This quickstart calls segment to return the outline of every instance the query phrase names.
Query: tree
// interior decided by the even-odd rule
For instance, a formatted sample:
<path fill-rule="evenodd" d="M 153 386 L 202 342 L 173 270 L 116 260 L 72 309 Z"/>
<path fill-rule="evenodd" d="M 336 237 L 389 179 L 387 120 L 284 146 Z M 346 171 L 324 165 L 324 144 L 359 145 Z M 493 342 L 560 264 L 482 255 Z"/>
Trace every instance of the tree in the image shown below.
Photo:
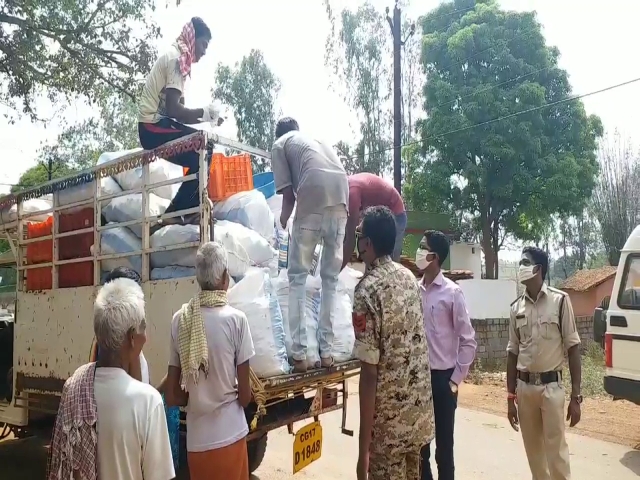
<path fill-rule="evenodd" d="M 331 68 L 337 80 L 335 86 L 356 114 L 359 122 L 360 138 L 356 150 L 361 151 L 359 170 L 380 174 L 390 166 L 391 126 L 390 98 L 392 93 L 390 63 L 391 56 L 389 28 L 384 16 L 368 2 L 361 6 L 354 12 L 348 9 L 343 9 L 338 19 L 334 17 L 329 0 L 324 0 L 331 27 L 327 42 L 326 65 Z"/>
<path fill-rule="evenodd" d="M 129 97 L 117 95 L 110 95 L 97 100 L 100 110 L 100 116 L 88 119 L 80 123 L 68 127 L 61 132 L 53 144 L 44 144 L 37 154 L 39 160 L 36 165 L 26 170 L 21 176 L 17 185 L 11 188 L 13 192 L 29 187 L 36 186 L 49 180 L 66 176 L 95 165 L 99 157 L 103 152 L 116 151 L 138 147 L 139 143 L 137 129 L 137 106 Z"/>
<path fill-rule="evenodd" d="M 617 266 L 620 258 L 620 252 L 629 236 L 640 220 L 640 163 L 631 143 L 624 140 L 617 132 L 612 136 L 607 136 L 601 143 L 598 155 L 600 165 L 601 175 L 593 196 L 594 211 L 600 225 L 600 232 L 610 265 Z"/>
<path fill-rule="evenodd" d="M 265 150 L 270 150 L 274 141 L 276 123 L 278 112 L 276 108 L 277 99 L 280 89 L 280 83 L 278 79 L 266 64 L 262 52 L 254 49 L 238 63 L 233 68 L 220 64 L 217 69 L 217 86 L 213 92 L 214 96 L 232 107 L 238 131 L 238 137 L 240 141 Z M 267 160 L 258 158 L 252 158 L 254 169 L 260 172 L 264 171 L 267 165 Z"/>
<path fill-rule="evenodd" d="M 522 13 L 502 11 L 494 0 L 455 0 L 442 5 L 422 18 L 422 63 L 428 79 L 424 90 L 427 119 L 419 123 L 422 149 L 409 161 L 406 191 L 412 205 L 437 211 L 462 211 L 472 216 L 484 250 L 487 278 L 497 278 L 498 253 L 508 236 L 524 240 L 541 240 L 553 214 L 570 215 L 581 211 L 593 188 L 598 168 L 595 152 L 597 139 L 602 133 L 602 125 L 598 117 L 586 115 L 583 104 L 578 100 L 570 100 L 571 90 L 566 72 L 558 67 L 559 50 L 547 46 L 534 12 Z"/>
<path fill-rule="evenodd" d="M 84 0 L 72 1 L 34 0 L 26 2 L 19 0 L 3 0 L 0 5 L 0 102 L 14 109 L 20 108 L 34 119 L 37 115 L 34 101 L 38 94 L 46 93 L 52 102 L 65 97 L 85 96 L 93 103 L 108 91 L 136 98 L 141 78 L 149 71 L 156 54 L 153 42 L 159 35 L 159 29 L 149 18 L 155 4 L 154 0 Z"/>

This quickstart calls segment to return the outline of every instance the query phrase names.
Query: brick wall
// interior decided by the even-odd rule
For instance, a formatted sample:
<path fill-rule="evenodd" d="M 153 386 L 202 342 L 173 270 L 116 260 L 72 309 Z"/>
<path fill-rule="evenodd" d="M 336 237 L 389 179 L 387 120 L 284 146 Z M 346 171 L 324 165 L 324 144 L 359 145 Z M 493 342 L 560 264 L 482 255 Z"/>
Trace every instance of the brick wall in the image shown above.
<path fill-rule="evenodd" d="M 471 321 L 476 333 L 476 340 L 478 344 L 476 357 L 481 363 L 494 364 L 499 364 L 506 361 L 506 349 L 508 341 L 508 318 L 497 318 L 493 319 L 472 319 Z M 582 316 L 576 318 L 576 322 L 583 346 L 593 340 L 593 316 Z"/>

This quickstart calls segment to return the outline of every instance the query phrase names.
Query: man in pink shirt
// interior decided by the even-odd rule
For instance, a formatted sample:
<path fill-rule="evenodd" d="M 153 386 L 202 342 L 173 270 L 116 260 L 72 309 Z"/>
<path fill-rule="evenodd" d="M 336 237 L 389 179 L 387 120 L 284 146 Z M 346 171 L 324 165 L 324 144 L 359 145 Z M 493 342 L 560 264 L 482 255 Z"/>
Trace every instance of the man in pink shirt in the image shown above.
<path fill-rule="evenodd" d="M 355 232 L 362 213 L 366 208 L 374 206 L 387 206 L 393 214 L 396 222 L 396 240 L 392 259 L 397 262 L 401 255 L 404 235 L 407 223 L 407 217 L 402 197 L 393 186 L 380 177 L 370 173 L 358 173 L 348 177 L 349 191 L 349 213 L 344 242 L 343 268 L 348 264 L 355 247 Z"/>
<path fill-rule="evenodd" d="M 439 480 L 454 480 L 454 424 L 458 387 L 463 382 L 474 359 L 477 345 L 475 338 L 475 332 L 470 321 L 463 293 L 458 285 L 443 275 L 440 267 L 449 255 L 449 240 L 441 231 L 426 231 L 422 239 L 416 254 L 416 265 L 423 273 L 420 285 L 426 334 L 429 350 L 435 422 L 436 459 Z M 430 446 L 426 445 L 422 450 L 422 480 L 433 480 L 429 461 L 430 455 Z"/>

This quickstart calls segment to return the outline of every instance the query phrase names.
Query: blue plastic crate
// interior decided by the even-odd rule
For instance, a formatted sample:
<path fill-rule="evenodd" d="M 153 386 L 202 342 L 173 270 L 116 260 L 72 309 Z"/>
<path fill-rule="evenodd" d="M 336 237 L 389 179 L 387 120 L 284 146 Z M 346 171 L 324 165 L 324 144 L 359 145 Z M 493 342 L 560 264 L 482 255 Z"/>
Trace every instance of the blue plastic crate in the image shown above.
<path fill-rule="evenodd" d="M 262 193 L 267 199 L 275 195 L 276 192 L 275 187 L 273 172 L 264 172 L 253 176 L 253 180 L 254 188 Z"/>

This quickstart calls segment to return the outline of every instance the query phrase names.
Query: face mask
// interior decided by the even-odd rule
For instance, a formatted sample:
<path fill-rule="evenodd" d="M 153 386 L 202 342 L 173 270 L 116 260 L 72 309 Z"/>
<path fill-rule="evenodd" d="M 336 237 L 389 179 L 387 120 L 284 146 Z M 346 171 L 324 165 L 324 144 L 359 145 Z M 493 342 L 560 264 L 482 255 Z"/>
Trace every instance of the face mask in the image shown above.
<path fill-rule="evenodd" d="M 415 262 L 417 268 L 422 271 L 427 269 L 426 268 L 431 264 L 432 260 L 427 260 L 427 256 L 430 252 L 427 250 L 422 249 L 418 249 L 416 253 L 416 257 Z"/>
<path fill-rule="evenodd" d="M 523 283 L 535 277 L 535 273 L 533 271 L 535 266 L 531 265 L 521 265 L 519 266 L 518 277 L 520 282 Z"/>

